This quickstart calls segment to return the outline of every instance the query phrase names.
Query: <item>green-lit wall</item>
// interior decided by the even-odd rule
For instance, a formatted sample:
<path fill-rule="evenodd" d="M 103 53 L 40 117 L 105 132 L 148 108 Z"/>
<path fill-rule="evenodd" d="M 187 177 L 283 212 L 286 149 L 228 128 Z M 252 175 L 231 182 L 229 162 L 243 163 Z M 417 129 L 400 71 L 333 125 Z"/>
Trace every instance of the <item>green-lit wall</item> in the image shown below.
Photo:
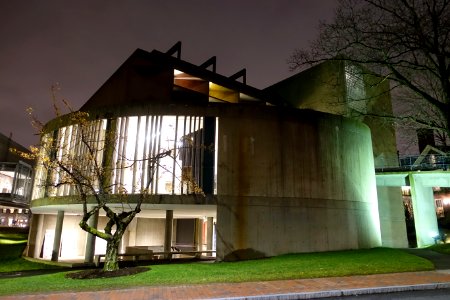
<path fill-rule="evenodd" d="M 377 186 L 377 191 L 380 221 L 380 225 L 382 240 L 382 244 L 384 247 L 397 248 L 408 248 L 408 243 L 405 219 L 405 214 L 400 186 Z"/>
<path fill-rule="evenodd" d="M 338 116 L 305 110 L 284 110 L 266 107 L 257 109 L 236 111 L 232 116 L 225 115 L 219 118 L 217 236 L 217 254 L 219 258 L 231 259 L 237 250 L 252 249 L 262 255 L 269 256 L 285 253 L 323 251 L 377 247 L 381 245 L 379 221 L 370 131 L 364 124 Z"/>

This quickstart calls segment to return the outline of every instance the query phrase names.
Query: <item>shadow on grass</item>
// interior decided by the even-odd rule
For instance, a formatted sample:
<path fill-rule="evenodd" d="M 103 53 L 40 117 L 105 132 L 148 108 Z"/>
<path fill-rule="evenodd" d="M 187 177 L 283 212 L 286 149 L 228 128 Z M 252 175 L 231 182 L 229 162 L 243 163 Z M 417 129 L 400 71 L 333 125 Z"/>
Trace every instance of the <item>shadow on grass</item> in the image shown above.
<path fill-rule="evenodd" d="M 105 278 L 109 278 L 132 275 L 144 272 L 151 270 L 151 268 L 147 267 L 125 267 L 127 268 L 122 268 L 115 271 L 104 271 L 101 269 L 96 269 L 84 270 L 76 272 L 67 273 L 65 276 L 66 278 L 77 279 L 86 279 Z"/>
<path fill-rule="evenodd" d="M 9 260 L 19 258 L 23 255 L 22 254 L 26 247 L 26 243 L 16 244 L 1 244 L 0 242 L 0 261 L 7 260 Z"/>

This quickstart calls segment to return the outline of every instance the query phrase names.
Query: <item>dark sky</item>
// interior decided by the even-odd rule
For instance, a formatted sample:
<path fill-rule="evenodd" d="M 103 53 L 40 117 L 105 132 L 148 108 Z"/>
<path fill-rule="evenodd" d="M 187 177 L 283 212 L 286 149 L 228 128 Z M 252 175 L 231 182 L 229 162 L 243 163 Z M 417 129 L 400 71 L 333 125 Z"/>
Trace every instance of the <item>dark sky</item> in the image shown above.
<path fill-rule="evenodd" d="M 182 59 L 195 64 L 201 64 L 213 55 L 217 56 L 217 73 L 229 76 L 243 68 L 247 68 L 247 83 L 258 88 L 263 88 L 290 76 L 286 60 L 296 47 L 306 47 L 309 41 L 316 37 L 319 20 L 331 19 L 337 0 L 214 0 L 194 1 L 178 0 L 129 0 L 125 1 L 87 0 L 68 1 L 60 0 L 0 0 L 0 132 L 6 135 L 13 133 L 13 139 L 27 147 L 37 142 L 25 110 L 32 106 L 40 120 L 46 122 L 54 117 L 51 101 L 51 85 L 58 83 L 60 87 L 58 98 L 68 99 L 74 109 L 78 109 L 123 62 L 137 47 L 149 51 L 156 49 L 164 52 L 179 40 L 183 42 Z"/>

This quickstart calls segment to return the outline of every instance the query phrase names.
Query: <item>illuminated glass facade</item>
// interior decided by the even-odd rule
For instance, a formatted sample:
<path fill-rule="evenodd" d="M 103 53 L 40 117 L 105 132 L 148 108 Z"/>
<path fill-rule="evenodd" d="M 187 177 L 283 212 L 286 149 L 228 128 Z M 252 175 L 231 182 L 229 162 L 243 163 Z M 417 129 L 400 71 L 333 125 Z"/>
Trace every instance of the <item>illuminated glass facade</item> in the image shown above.
<path fill-rule="evenodd" d="M 0 164 L 0 197 L 2 200 L 9 201 L 24 203 L 28 203 L 31 189 L 31 182 L 32 170 L 31 166 L 23 162 L 13 163 L 8 163 L 4 162 Z"/>
<path fill-rule="evenodd" d="M 97 165 L 104 166 L 109 162 L 111 166 L 111 185 L 113 194 L 121 193 L 138 194 L 147 189 L 150 194 L 161 194 L 178 195 L 202 192 L 209 194 L 215 193 L 215 153 L 216 117 L 148 115 L 144 116 L 131 116 L 91 121 L 88 125 L 81 126 L 76 124 L 63 127 L 56 131 L 43 137 L 43 144 L 50 147 L 41 147 L 41 157 L 36 169 L 36 175 L 33 199 L 47 197 L 77 195 L 75 184 L 65 184 L 64 172 L 55 167 L 50 175 L 42 163 L 48 158 L 53 157 L 62 162 L 68 160 L 81 166 L 85 169 L 87 174 L 92 171 L 92 160 L 87 158 L 90 149 L 95 151 L 95 160 Z M 107 132 L 112 132 L 114 136 L 111 144 L 105 143 Z M 151 159 L 164 152 L 171 153 L 155 162 Z M 56 153 L 47 152 L 43 149 L 56 149 Z M 93 184 L 98 189 L 98 181 Z"/>

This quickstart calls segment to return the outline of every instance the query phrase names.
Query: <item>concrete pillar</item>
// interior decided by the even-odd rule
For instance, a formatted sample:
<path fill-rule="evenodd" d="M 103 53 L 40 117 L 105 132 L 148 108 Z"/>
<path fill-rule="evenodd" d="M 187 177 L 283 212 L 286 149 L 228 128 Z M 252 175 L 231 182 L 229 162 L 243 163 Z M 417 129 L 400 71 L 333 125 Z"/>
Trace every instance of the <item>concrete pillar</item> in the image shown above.
<path fill-rule="evenodd" d="M 377 186 L 378 205 L 380 221 L 382 244 L 383 247 L 398 248 L 408 248 L 408 243 L 405 218 L 403 201 L 400 187 L 381 186 Z"/>
<path fill-rule="evenodd" d="M 213 217 L 208 217 L 207 220 L 207 229 L 206 238 L 207 250 L 213 250 L 213 227 L 214 229 L 213 222 Z"/>
<path fill-rule="evenodd" d="M 58 211 L 55 229 L 54 240 L 52 254 L 51 261 L 58 261 L 59 253 L 60 252 L 61 240 L 63 224 L 64 216 L 64 211 Z"/>
<path fill-rule="evenodd" d="M 95 247 L 95 243 L 96 237 L 88 232 L 87 237 L 85 253 L 85 263 L 93 263 L 94 261 Z M 98 222 L 98 217 L 99 215 L 97 210 L 97 213 L 91 216 L 92 217 L 88 220 L 88 224 L 90 227 L 97 228 Z"/>
<path fill-rule="evenodd" d="M 165 229 L 164 248 L 164 252 L 170 252 L 171 250 L 172 241 L 173 229 L 173 210 L 166 210 L 166 218 Z M 167 259 L 171 259 L 171 254 L 168 254 L 164 257 Z"/>
<path fill-rule="evenodd" d="M 119 249 L 119 253 L 124 253 L 128 252 L 126 250 L 129 245 L 129 235 L 130 235 L 128 230 L 125 230 L 124 234 L 122 236 L 120 243 Z"/>
<path fill-rule="evenodd" d="M 39 257 L 41 246 L 42 248 L 42 243 L 40 242 L 42 235 L 43 219 L 43 215 L 35 214 L 33 214 L 30 221 L 30 225 L 28 239 L 27 247 L 26 256 L 35 258 Z"/>
<path fill-rule="evenodd" d="M 203 250 L 203 220 L 204 219 L 200 218 L 196 220 L 196 241 L 197 251 Z"/>
<path fill-rule="evenodd" d="M 37 232 L 36 241 L 36 246 L 34 254 L 34 256 L 32 257 L 39 258 L 37 257 L 42 258 L 41 253 L 43 256 L 44 236 L 45 238 L 44 224 L 45 220 L 47 217 L 47 215 L 42 214 L 40 215 L 39 216 L 39 220 Z"/>
<path fill-rule="evenodd" d="M 411 196 L 413 208 L 417 242 L 418 248 L 436 243 L 433 238 L 439 234 L 433 192 L 432 187 L 424 185 L 419 177 L 413 174 L 408 175 L 411 188 Z"/>
<path fill-rule="evenodd" d="M 136 246 L 137 225 L 138 221 L 139 223 L 139 218 L 135 217 L 128 226 L 127 229 L 129 231 L 128 240 L 128 246 Z"/>

